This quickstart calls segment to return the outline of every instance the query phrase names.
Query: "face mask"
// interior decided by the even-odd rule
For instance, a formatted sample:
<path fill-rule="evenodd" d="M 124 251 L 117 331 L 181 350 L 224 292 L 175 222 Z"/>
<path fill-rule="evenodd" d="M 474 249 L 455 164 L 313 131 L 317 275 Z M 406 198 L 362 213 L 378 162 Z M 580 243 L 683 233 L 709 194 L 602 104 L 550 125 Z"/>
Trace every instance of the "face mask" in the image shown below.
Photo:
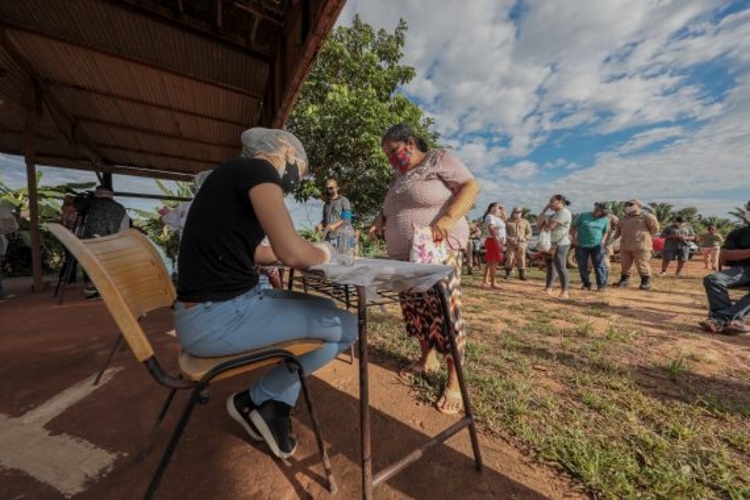
<path fill-rule="evenodd" d="M 512 217 L 512 219 L 516 220 L 520 219 L 520 213 L 513 213 L 511 217 Z"/>
<path fill-rule="evenodd" d="M 636 206 L 631 206 L 628 206 L 624 209 L 627 214 L 634 214 L 638 210 Z"/>
<path fill-rule="evenodd" d="M 283 193 L 289 193 L 295 191 L 299 187 L 300 183 L 300 179 L 299 168 L 296 163 L 291 163 L 287 162 L 284 172 L 281 178 L 281 185 Z"/>
<path fill-rule="evenodd" d="M 405 148 L 389 156 L 389 160 L 393 168 L 397 170 L 403 174 L 408 171 L 411 155 L 411 151 Z"/>
<path fill-rule="evenodd" d="M 331 188 L 326 188 L 326 193 L 329 195 L 334 195 L 335 193 L 335 188 Z"/>

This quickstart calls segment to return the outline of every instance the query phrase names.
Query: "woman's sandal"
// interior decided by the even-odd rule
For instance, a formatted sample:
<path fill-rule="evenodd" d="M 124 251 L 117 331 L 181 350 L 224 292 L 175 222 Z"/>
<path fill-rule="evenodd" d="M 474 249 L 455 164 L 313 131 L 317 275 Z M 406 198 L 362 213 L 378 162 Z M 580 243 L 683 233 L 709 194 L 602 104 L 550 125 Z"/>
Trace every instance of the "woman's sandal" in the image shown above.
<path fill-rule="evenodd" d="M 450 390 L 446 388 L 439 399 L 436 403 L 436 409 L 440 412 L 447 415 L 455 415 L 462 411 L 463 411 L 463 402 L 460 390 Z"/>
<path fill-rule="evenodd" d="M 408 379 L 414 377 L 422 377 L 428 374 L 433 373 L 439 371 L 440 367 L 439 365 L 426 367 L 422 365 L 418 362 L 415 362 L 399 370 L 398 375 L 401 379 Z"/>

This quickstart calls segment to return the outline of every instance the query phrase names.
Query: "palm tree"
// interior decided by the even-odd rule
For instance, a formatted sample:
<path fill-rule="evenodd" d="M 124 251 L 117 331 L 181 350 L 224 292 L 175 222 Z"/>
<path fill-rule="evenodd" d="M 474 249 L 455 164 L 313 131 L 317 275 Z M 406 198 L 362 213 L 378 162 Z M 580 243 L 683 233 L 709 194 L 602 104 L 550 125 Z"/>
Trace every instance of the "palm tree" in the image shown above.
<path fill-rule="evenodd" d="M 648 210 L 655 216 L 661 225 L 665 225 L 673 219 L 674 215 L 672 211 L 674 207 L 673 205 L 668 203 L 664 203 L 652 202 L 645 208 Z"/>
<path fill-rule="evenodd" d="M 742 207 L 736 207 L 727 214 L 732 218 L 736 219 L 735 224 L 740 226 L 744 225 L 747 221 L 745 216 L 746 210 Z"/>
<path fill-rule="evenodd" d="M 624 212 L 625 202 L 619 201 L 607 201 L 603 204 L 610 210 L 613 215 L 619 218 L 623 218 Z"/>

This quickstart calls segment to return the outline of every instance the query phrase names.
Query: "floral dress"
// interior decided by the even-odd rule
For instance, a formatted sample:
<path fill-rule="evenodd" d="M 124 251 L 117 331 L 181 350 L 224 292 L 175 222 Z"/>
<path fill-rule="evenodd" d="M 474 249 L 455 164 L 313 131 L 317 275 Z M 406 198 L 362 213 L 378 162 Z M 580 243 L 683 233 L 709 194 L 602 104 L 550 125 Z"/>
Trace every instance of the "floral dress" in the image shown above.
<path fill-rule="evenodd" d="M 398 260 L 408 260 L 415 227 L 427 227 L 446 213 L 461 186 L 474 177 L 465 165 L 452 154 L 444 150 L 430 151 L 421 164 L 403 174 L 395 173 L 386 196 L 383 207 L 385 239 L 389 257 Z M 450 341 L 445 331 L 442 311 L 436 289 L 425 293 L 400 293 L 402 311 L 407 334 L 423 340 L 442 354 L 450 356 Z M 454 272 L 448 283 L 450 315 L 460 353 L 466 340 L 461 312 L 461 300 L 460 281 L 462 258 L 462 250 L 466 248 L 469 236 L 468 222 L 463 216 L 454 226 L 448 238 L 449 253 L 444 264 L 454 266 Z"/>

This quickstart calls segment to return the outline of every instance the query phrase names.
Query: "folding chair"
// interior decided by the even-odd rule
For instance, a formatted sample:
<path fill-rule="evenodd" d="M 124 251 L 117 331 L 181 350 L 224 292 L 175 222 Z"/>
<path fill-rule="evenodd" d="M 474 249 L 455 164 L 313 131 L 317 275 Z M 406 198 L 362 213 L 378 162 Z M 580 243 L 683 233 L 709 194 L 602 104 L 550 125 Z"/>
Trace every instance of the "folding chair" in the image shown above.
<path fill-rule="evenodd" d="M 177 390 L 191 390 L 190 396 L 173 432 L 163 456 L 150 482 L 145 498 L 152 498 L 169 463 L 196 404 L 207 402 L 207 389 L 210 384 L 277 363 L 284 362 L 298 374 L 309 413 L 330 492 L 335 493 L 336 487 L 329 459 L 323 441 L 313 403 L 298 356 L 319 348 L 323 342 L 317 339 L 303 339 L 271 345 L 265 348 L 246 352 L 232 356 L 212 358 L 199 358 L 182 351 L 179 355 L 180 374 L 170 375 L 161 366 L 150 343 L 139 322 L 139 318 L 154 310 L 172 306 L 176 296 L 172 282 L 161 258 L 144 235 L 132 229 L 107 237 L 81 240 L 60 224 L 49 223 L 47 228 L 71 253 L 85 270 L 96 287 L 136 359 L 144 365 L 156 382 L 171 389 L 150 433 L 148 441 L 138 458 L 145 456 L 158 429 L 171 404 Z"/>

